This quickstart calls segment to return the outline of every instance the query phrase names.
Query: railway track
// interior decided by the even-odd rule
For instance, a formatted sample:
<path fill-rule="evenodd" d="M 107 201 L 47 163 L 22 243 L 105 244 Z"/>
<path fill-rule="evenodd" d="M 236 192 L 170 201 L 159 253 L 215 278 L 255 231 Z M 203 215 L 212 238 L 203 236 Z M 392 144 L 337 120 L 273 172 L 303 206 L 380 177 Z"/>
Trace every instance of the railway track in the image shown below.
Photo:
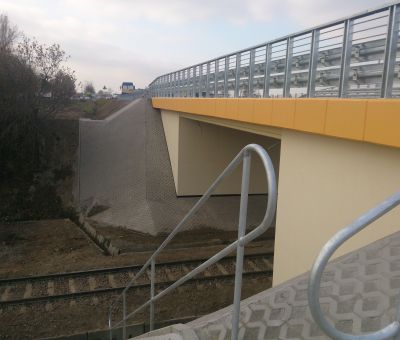
<path fill-rule="evenodd" d="M 91 270 L 27 277 L 4 279 L 0 280 L 0 307 L 38 303 L 45 303 L 65 299 L 73 299 L 104 294 L 115 294 L 121 292 L 140 269 L 141 265 L 97 269 Z M 156 274 L 157 288 L 169 285 L 202 263 L 205 259 L 188 260 L 164 262 L 156 264 Z M 243 277 L 272 276 L 273 264 L 273 252 L 264 250 L 245 255 Z M 223 259 L 189 282 L 200 283 L 210 281 L 216 281 L 233 280 L 235 272 L 235 255 Z M 139 289 L 150 289 L 150 273 L 148 272 L 140 277 L 132 290 Z"/>

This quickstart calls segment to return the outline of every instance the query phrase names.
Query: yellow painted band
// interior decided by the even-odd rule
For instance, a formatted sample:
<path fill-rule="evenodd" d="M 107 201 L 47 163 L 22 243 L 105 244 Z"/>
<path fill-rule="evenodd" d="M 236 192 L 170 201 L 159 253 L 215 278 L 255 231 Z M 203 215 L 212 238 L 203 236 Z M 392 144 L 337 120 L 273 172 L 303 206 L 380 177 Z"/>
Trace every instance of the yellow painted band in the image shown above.
<path fill-rule="evenodd" d="M 153 107 L 161 109 L 220 118 L 267 126 L 278 127 L 311 133 L 396 147 L 400 147 L 400 99 L 328 99 L 312 98 L 308 99 L 278 98 L 152 98 Z"/>

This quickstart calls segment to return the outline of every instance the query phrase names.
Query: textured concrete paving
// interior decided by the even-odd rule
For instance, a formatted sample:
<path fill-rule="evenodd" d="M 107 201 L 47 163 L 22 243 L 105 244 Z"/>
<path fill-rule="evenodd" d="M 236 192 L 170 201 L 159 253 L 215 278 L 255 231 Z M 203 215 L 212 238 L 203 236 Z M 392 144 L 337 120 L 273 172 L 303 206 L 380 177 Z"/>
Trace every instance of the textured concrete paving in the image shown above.
<path fill-rule="evenodd" d="M 392 235 L 339 258 L 329 264 L 326 268 L 322 279 L 320 301 L 326 317 L 341 331 L 356 335 L 365 334 L 379 330 L 395 320 L 396 309 L 399 303 L 400 279 L 400 232 Z M 287 282 L 242 301 L 241 308 L 239 339 L 329 339 L 314 322 L 309 311 L 307 298 L 308 272 Z M 231 329 L 231 306 L 188 323 L 189 327 L 195 331 L 199 339 L 230 339 Z"/>
<path fill-rule="evenodd" d="M 144 116 L 134 114 L 135 110 L 144 104 L 137 100 L 123 110 L 104 121 L 80 120 L 80 147 L 80 192 L 81 202 L 94 197 L 98 202 L 111 206 L 108 210 L 99 216 L 99 220 L 119 225 L 129 226 L 133 220 L 146 222 L 149 231 L 153 232 L 149 208 L 145 203 L 145 195 L 141 181 L 135 179 L 145 177 L 145 164 L 143 159 L 135 159 L 134 155 L 144 151 L 144 129 L 137 129 L 133 130 L 133 126 L 144 126 Z M 132 201 L 144 203 L 135 205 L 136 209 L 132 210 Z"/>
<path fill-rule="evenodd" d="M 104 121 L 80 120 L 80 202 L 95 200 L 110 207 L 105 211 L 92 217 L 95 220 L 152 234 L 170 230 L 178 223 L 199 198 L 177 198 L 161 119 L 159 112 L 153 109 L 146 99 L 138 99 Z M 222 196 L 212 198 L 195 217 L 187 227 L 191 228 L 205 226 L 231 230 L 237 227 L 239 196 Z M 255 225 L 260 221 L 265 208 L 266 196 L 250 196 L 249 205 L 249 225 Z"/>

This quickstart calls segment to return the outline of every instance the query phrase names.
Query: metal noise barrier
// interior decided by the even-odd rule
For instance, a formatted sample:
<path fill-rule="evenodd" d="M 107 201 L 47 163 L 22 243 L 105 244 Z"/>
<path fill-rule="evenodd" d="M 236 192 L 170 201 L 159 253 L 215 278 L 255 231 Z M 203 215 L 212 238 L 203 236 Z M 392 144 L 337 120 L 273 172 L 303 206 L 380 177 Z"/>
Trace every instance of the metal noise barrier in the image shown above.
<path fill-rule="evenodd" d="M 259 145 L 255 144 L 249 144 L 243 148 L 219 176 L 204 194 L 152 255 L 123 291 L 110 306 L 109 315 L 109 330 L 110 340 L 112 340 L 112 332 L 114 328 L 122 325 L 123 331 L 123 339 L 126 340 L 126 321 L 149 305 L 150 309 L 150 330 L 154 330 L 154 324 L 155 312 L 154 303 L 167 294 L 206 269 L 226 256 L 236 249 L 236 262 L 234 294 L 234 302 L 232 324 L 232 334 L 231 339 L 237 340 L 238 338 L 241 292 L 244 250 L 245 245 L 266 231 L 271 224 L 275 215 L 277 200 L 277 187 L 274 168 L 270 157 L 265 149 Z M 239 219 L 238 236 L 236 241 L 232 243 L 168 287 L 162 291 L 155 295 L 155 273 L 156 259 L 159 254 L 182 228 L 183 228 L 188 220 L 201 208 L 224 178 L 233 172 L 242 161 L 243 165 Z M 266 211 L 263 219 L 260 225 L 246 235 L 246 226 L 249 186 L 251 158 L 252 153 L 257 154 L 260 158 L 266 174 L 268 199 Z M 151 283 L 150 294 L 150 299 L 132 312 L 127 313 L 127 309 L 126 296 L 129 289 L 135 285 L 135 281 L 144 273 L 149 266 Z M 122 301 L 122 320 L 112 325 L 112 314 L 117 302 Z"/>
<path fill-rule="evenodd" d="M 349 340 L 376 340 L 393 338 L 400 339 L 400 306 L 398 307 L 396 316 L 397 320 L 393 322 L 381 330 L 373 333 L 362 335 L 352 335 L 344 333 L 338 330 L 328 322 L 324 316 L 319 302 L 320 284 L 322 275 L 325 267 L 329 259 L 338 248 L 346 241 L 370 224 L 400 204 L 400 191 L 361 216 L 352 223 L 341 230 L 332 237 L 324 246 L 316 259 L 309 276 L 308 297 L 310 311 L 315 321 L 322 330 L 332 339 Z"/>
<path fill-rule="evenodd" d="M 400 40 L 399 36 L 400 2 L 396 1 L 391 4 L 334 21 L 287 36 L 222 56 L 157 77 L 149 86 L 151 97 L 205 97 L 209 98 L 246 97 L 264 98 L 285 97 L 289 98 L 338 97 L 356 97 L 379 98 L 400 97 Z"/>

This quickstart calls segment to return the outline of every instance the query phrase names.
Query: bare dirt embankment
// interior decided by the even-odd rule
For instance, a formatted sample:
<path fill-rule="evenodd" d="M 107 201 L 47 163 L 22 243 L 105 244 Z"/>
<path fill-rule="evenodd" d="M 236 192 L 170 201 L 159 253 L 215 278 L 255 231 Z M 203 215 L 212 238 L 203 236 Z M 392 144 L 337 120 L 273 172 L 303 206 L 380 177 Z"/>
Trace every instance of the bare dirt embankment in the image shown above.
<path fill-rule="evenodd" d="M 78 120 L 56 119 L 41 120 L 40 134 L 37 139 L 41 147 L 41 151 L 35 164 L 25 161 L 31 158 L 30 151 L 22 148 L 14 155 L 9 156 L 7 162 L 0 164 L 0 223 L 5 222 L 70 217 L 72 212 L 75 200 L 75 192 L 78 162 L 79 124 Z"/>
<path fill-rule="evenodd" d="M 41 147 L 41 151 L 35 166 L 25 160 L 33 158 L 28 149 L 20 148 L 17 154 L 10 156 L 5 162 L 0 164 L 0 222 L 4 222 L 71 217 L 74 213 L 74 206 L 77 200 L 76 195 L 78 164 L 79 128 L 79 118 L 83 117 L 93 119 L 103 119 L 111 115 L 129 103 L 129 101 L 120 101 L 113 99 L 94 100 L 71 102 L 66 108 L 58 113 L 55 118 L 48 118 L 40 122 L 41 126 L 37 142 Z"/>

